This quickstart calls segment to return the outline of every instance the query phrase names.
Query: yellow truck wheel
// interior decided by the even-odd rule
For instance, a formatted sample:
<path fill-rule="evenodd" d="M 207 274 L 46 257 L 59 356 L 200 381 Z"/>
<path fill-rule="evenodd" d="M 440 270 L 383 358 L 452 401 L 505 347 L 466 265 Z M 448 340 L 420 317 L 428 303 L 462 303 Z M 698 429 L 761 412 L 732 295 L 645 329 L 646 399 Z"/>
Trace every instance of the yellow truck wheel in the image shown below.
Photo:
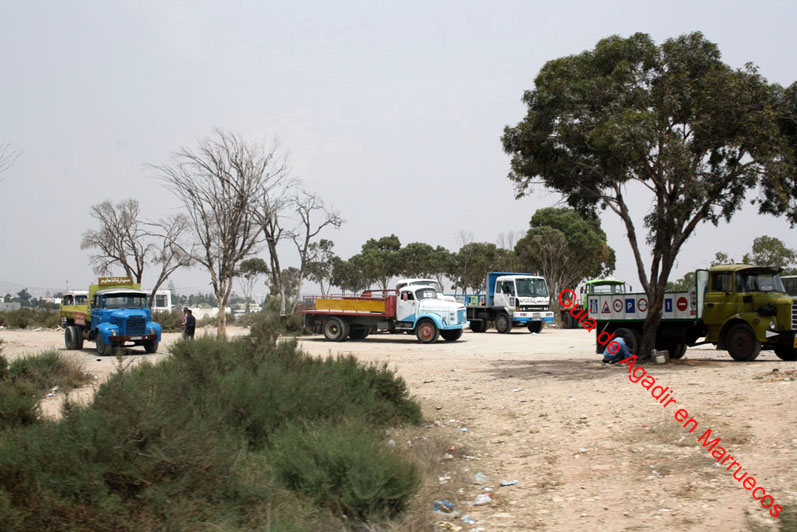
<path fill-rule="evenodd" d="M 725 344 L 728 351 L 732 358 L 737 361 L 751 361 L 758 357 L 761 350 L 761 345 L 752 328 L 745 323 L 740 323 L 731 327 L 726 334 L 725 339 Z"/>

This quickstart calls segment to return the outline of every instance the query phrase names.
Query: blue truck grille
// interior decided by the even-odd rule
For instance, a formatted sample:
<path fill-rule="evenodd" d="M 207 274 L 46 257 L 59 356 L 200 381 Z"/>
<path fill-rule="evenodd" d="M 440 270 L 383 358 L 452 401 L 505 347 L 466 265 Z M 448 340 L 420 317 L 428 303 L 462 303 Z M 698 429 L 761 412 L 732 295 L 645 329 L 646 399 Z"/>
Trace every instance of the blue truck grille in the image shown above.
<path fill-rule="evenodd" d="M 146 323 L 144 317 L 138 316 L 131 316 L 126 319 L 114 317 L 111 318 L 111 323 L 115 325 L 119 328 L 119 335 L 126 335 L 145 334 L 145 329 Z"/>

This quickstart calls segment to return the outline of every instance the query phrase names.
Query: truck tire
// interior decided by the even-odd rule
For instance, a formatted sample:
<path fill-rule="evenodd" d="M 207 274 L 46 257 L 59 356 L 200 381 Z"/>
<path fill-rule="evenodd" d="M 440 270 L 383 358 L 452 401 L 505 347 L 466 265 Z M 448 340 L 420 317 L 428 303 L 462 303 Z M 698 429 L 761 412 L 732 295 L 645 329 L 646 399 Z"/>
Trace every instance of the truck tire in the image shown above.
<path fill-rule="evenodd" d="M 416 331 L 416 335 L 420 343 L 434 343 L 438 338 L 439 334 L 439 330 L 434 322 L 429 319 L 423 319 L 417 324 Z"/>
<path fill-rule="evenodd" d="M 327 340 L 332 341 L 341 342 L 346 340 L 350 330 L 348 322 L 338 317 L 330 317 L 323 323 L 323 333 Z"/>
<path fill-rule="evenodd" d="M 76 335 L 75 350 L 82 350 L 84 342 L 83 333 L 83 326 L 74 326 L 75 331 Z"/>
<path fill-rule="evenodd" d="M 544 326 L 544 322 L 540 321 L 538 322 L 532 322 L 528 323 L 527 327 L 530 333 L 539 333 L 543 330 Z"/>
<path fill-rule="evenodd" d="M 487 322 L 484 320 L 470 320 L 470 328 L 472 332 L 479 333 L 485 332 L 487 328 Z"/>
<path fill-rule="evenodd" d="M 495 327 L 498 332 L 503 334 L 510 333 L 512 329 L 512 321 L 506 312 L 502 312 L 496 316 L 495 321 Z"/>
<path fill-rule="evenodd" d="M 454 329 L 452 330 L 444 330 L 440 331 L 441 336 L 447 341 L 455 341 L 459 339 L 462 335 L 464 329 Z"/>
<path fill-rule="evenodd" d="M 158 349 L 159 343 L 157 340 L 151 340 L 149 341 L 145 341 L 143 344 L 146 353 L 149 354 L 156 353 Z"/>
<path fill-rule="evenodd" d="M 639 355 L 638 350 L 641 344 L 641 335 L 636 329 L 628 328 L 620 328 L 615 331 L 615 335 L 623 338 L 631 354 Z"/>
<path fill-rule="evenodd" d="M 792 347 L 780 345 L 776 345 L 774 348 L 775 354 L 781 359 L 785 361 L 797 361 L 797 349 Z"/>
<path fill-rule="evenodd" d="M 348 337 L 352 340 L 360 340 L 366 338 L 368 335 L 368 328 L 363 326 L 354 325 L 350 327 L 350 331 Z"/>
<path fill-rule="evenodd" d="M 67 326 L 65 330 L 65 346 L 67 350 L 77 350 L 77 332 L 75 326 Z"/>
<path fill-rule="evenodd" d="M 108 354 L 112 351 L 112 346 L 108 345 L 103 340 L 102 335 L 98 330 L 95 338 L 96 350 L 99 356 L 104 356 Z"/>
<path fill-rule="evenodd" d="M 668 347 L 669 358 L 676 360 L 682 358 L 686 352 L 687 348 L 687 344 L 673 344 Z"/>
<path fill-rule="evenodd" d="M 731 327 L 726 334 L 725 339 L 725 344 L 729 353 L 734 360 L 739 361 L 751 361 L 756 359 L 761 350 L 761 345 L 751 327 L 746 324 L 738 324 Z"/>

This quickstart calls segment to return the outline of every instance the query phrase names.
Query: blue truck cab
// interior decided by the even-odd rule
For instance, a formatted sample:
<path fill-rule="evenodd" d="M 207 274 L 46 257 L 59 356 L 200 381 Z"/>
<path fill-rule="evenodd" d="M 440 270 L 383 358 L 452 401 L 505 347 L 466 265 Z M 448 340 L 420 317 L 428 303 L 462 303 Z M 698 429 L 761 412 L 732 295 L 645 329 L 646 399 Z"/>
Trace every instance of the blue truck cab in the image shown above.
<path fill-rule="evenodd" d="M 146 293 L 139 290 L 123 289 L 116 288 L 96 291 L 90 303 L 91 313 L 91 326 L 98 353 L 102 355 L 107 350 L 123 346 L 130 343 L 143 346 L 147 353 L 156 353 L 161 337 L 161 326 L 153 321 L 151 312 L 148 306 L 148 297 Z"/>

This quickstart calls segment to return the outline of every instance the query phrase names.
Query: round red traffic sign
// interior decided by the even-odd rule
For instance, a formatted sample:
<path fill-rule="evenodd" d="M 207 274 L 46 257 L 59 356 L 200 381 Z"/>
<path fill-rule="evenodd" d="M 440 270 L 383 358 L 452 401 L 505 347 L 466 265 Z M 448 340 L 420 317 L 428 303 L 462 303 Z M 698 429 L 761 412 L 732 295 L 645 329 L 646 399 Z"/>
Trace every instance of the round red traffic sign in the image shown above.
<path fill-rule="evenodd" d="M 646 298 L 640 298 L 637 304 L 639 312 L 643 312 L 647 311 L 648 307 L 648 303 Z"/>
<path fill-rule="evenodd" d="M 678 310 L 682 311 L 686 310 L 688 305 L 687 300 L 685 297 L 679 297 L 677 301 L 677 306 Z"/>
<path fill-rule="evenodd" d="M 616 298 L 613 302 L 613 308 L 615 312 L 621 312 L 623 309 L 623 304 L 621 300 Z"/>

